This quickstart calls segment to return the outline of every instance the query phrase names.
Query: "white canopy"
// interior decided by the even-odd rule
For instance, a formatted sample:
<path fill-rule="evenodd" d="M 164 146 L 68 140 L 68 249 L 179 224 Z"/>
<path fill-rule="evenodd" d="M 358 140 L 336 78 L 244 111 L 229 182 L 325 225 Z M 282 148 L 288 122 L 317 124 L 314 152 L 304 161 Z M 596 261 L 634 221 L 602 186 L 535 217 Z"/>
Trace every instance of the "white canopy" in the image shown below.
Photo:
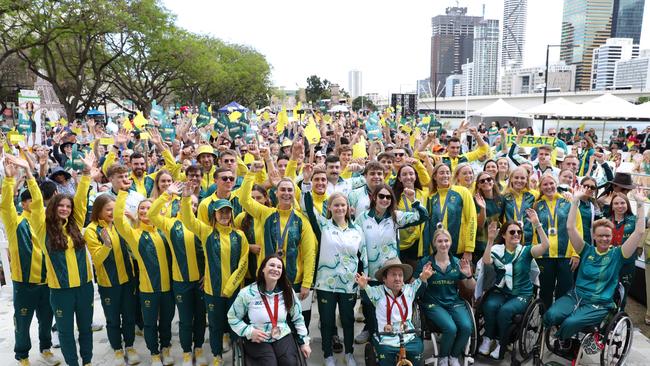
<path fill-rule="evenodd" d="M 515 118 L 521 116 L 521 111 L 515 107 L 506 102 L 502 99 L 498 99 L 498 100 L 491 104 L 481 109 L 472 112 L 468 115 L 471 117 L 489 118 L 494 117 L 511 117 Z"/>
<path fill-rule="evenodd" d="M 327 112 L 342 112 L 346 113 L 349 111 L 347 106 L 340 104 L 334 106 Z"/>
<path fill-rule="evenodd" d="M 634 106 L 637 117 L 640 118 L 646 119 L 650 119 L 650 101 L 639 105 Z"/>
<path fill-rule="evenodd" d="M 548 117 L 563 116 L 574 112 L 577 105 L 565 99 L 560 97 L 549 102 L 545 104 L 543 104 L 527 109 L 522 113 L 538 116 L 544 116 Z"/>
<path fill-rule="evenodd" d="M 568 115 L 566 116 L 577 117 L 599 119 L 622 119 L 635 118 L 636 112 L 635 106 L 631 103 L 610 93 L 606 93 L 585 103 L 578 105 L 574 113 Z"/>

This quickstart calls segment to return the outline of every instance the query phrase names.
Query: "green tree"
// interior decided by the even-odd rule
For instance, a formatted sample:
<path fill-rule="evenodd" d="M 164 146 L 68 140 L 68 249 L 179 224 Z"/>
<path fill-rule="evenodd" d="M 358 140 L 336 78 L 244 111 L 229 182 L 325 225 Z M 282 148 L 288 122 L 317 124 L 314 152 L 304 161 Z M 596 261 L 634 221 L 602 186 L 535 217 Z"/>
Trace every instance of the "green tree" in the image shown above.
<path fill-rule="evenodd" d="M 650 97 L 642 96 L 643 97 L 639 97 L 637 101 L 637 104 L 642 104 L 647 102 L 650 101 Z"/>
<path fill-rule="evenodd" d="M 316 103 L 321 99 L 328 99 L 331 95 L 329 90 L 330 82 L 326 79 L 321 80 L 319 76 L 315 75 L 311 75 L 306 79 L 307 85 L 306 89 L 305 89 L 307 101 L 312 103 Z"/>
<path fill-rule="evenodd" d="M 358 111 L 362 109 L 373 111 L 377 110 L 376 106 L 374 104 L 371 100 L 364 96 L 359 96 L 352 101 L 352 108 L 354 111 Z"/>

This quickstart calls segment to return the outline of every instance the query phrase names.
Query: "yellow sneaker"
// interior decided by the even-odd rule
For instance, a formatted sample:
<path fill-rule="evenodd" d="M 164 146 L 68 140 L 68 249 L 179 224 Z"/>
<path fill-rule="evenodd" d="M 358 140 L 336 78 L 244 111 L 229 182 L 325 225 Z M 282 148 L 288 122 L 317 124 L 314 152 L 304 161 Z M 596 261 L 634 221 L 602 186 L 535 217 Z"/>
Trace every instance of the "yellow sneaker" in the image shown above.
<path fill-rule="evenodd" d="M 41 352 L 41 357 L 44 362 L 49 366 L 56 366 L 60 364 L 61 364 L 61 359 L 56 356 L 52 353 L 50 349 L 46 349 Z"/>
<path fill-rule="evenodd" d="M 170 366 L 174 364 L 174 359 L 172 355 L 171 354 L 171 347 L 166 347 L 162 348 L 162 361 L 164 366 Z"/>
<path fill-rule="evenodd" d="M 183 361 L 182 366 L 193 366 L 193 360 L 192 353 L 190 352 L 187 352 L 183 353 Z"/>
<path fill-rule="evenodd" d="M 162 363 L 160 355 L 152 355 L 151 358 L 151 366 L 162 366 Z"/>
<path fill-rule="evenodd" d="M 222 366 L 223 364 L 223 360 L 221 356 L 215 356 L 213 359 L 212 366 Z"/>
<path fill-rule="evenodd" d="M 123 350 L 121 349 L 114 351 L 114 366 L 124 366 L 125 364 L 124 355 L 125 355 Z"/>
<path fill-rule="evenodd" d="M 30 359 L 27 358 L 19 360 L 19 362 L 20 366 L 29 366 L 31 365 L 29 360 Z"/>
<path fill-rule="evenodd" d="M 208 366 L 208 363 L 203 351 L 203 349 L 199 347 L 198 347 L 194 349 L 194 356 L 195 362 L 197 366 Z"/>
<path fill-rule="evenodd" d="M 128 365 L 136 365 L 140 363 L 141 361 L 139 356 L 136 350 L 132 347 L 128 347 L 127 349 L 126 347 L 126 361 Z"/>

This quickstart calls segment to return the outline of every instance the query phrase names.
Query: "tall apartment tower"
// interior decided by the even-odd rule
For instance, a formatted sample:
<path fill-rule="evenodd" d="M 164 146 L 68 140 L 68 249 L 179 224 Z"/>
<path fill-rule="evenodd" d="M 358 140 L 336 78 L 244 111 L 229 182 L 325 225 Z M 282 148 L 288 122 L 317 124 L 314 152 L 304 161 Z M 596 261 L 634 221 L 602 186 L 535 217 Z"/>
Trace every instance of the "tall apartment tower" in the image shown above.
<path fill-rule="evenodd" d="M 348 72 L 348 88 L 351 98 L 354 99 L 362 95 L 362 75 L 361 71 L 357 70 L 352 70 Z"/>
<path fill-rule="evenodd" d="M 431 59 L 431 72 L 430 79 L 433 84 L 432 90 L 438 94 L 444 87 L 447 76 L 454 74 L 461 74 L 461 67 L 469 57 L 471 63 L 473 58 L 474 28 L 484 18 L 476 16 L 467 16 L 467 7 L 448 7 L 445 15 L 439 15 L 432 18 Z"/>
<path fill-rule="evenodd" d="M 591 82 L 591 90 L 605 90 L 615 84 L 615 77 L 616 65 L 618 61 L 627 61 L 639 57 L 639 44 L 633 44 L 633 39 L 629 38 L 609 38 L 605 44 L 593 50 L 593 56 Z"/>
<path fill-rule="evenodd" d="M 612 26 L 612 19 L 614 0 L 564 0 L 561 44 L 560 59 L 568 65 L 576 65 L 576 90 L 590 90 L 592 58 L 594 49 L 604 44 L 611 34 Z"/>
<path fill-rule="evenodd" d="M 472 94 L 475 95 L 488 95 L 495 94 L 497 83 L 499 40 L 499 20 L 483 20 L 475 27 L 474 34 L 473 56 L 474 70 L 473 76 L 474 80 Z"/>
<path fill-rule="evenodd" d="M 633 38 L 633 44 L 640 44 L 640 38 L 642 27 L 645 0 L 614 0 L 611 38 Z"/>
<path fill-rule="evenodd" d="M 527 0 L 504 0 L 504 7 L 502 31 L 501 61 L 501 65 L 510 68 L 520 68 L 523 64 L 523 57 L 525 37 L 527 10 Z"/>

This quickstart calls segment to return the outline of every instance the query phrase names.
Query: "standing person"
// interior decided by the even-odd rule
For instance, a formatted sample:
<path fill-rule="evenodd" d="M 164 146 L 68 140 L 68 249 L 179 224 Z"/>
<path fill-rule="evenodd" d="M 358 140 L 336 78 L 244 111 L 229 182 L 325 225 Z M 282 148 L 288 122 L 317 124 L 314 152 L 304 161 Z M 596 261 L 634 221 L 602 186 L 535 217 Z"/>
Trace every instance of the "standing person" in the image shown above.
<path fill-rule="evenodd" d="M 345 359 L 348 366 L 357 366 L 353 355 L 354 307 L 356 300 L 356 286 L 354 278 L 360 259 L 364 274 L 367 273 L 368 265 L 366 251 L 365 238 L 362 228 L 354 224 L 350 218 L 350 207 L 347 200 L 343 194 L 337 192 L 330 196 L 327 203 L 327 218 L 323 217 L 314 210 L 309 190 L 303 185 L 305 212 L 318 222 L 321 235 L 319 260 L 315 285 L 318 298 L 318 309 L 321 316 L 321 326 L 322 346 L 326 366 L 336 366 L 332 351 L 332 338 L 335 332 L 336 314 L 337 304 L 344 334 Z"/>
<path fill-rule="evenodd" d="M 118 233 L 126 240 L 139 267 L 139 279 L 140 301 L 144 323 L 144 336 L 147 347 L 151 354 L 151 366 L 171 365 L 175 362 L 171 354 L 171 323 L 174 316 L 174 299 L 172 291 L 170 278 L 171 256 L 169 246 L 161 232 L 153 226 L 147 214 L 151 206 L 151 200 L 143 200 L 137 207 L 137 218 L 133 226 L 128 221 L 125 216 L 126 202 L 128 195 L 127 191 L 120 191 L 117 196 L 114 214 L 114 223 Z"/>
<path fill-rule="evenodd" d="M 494 177 L 489 172 L 481 172 L 476 176 L 474 199 L 477 211 L 477 221 L 476 244 L 474 251 L 473 261 L 475 265 L 482 257 L 487 243 L 487 230 L 490 223 L 494 221 L 498 222 L 503 214 L 504 204 L 504 200 L 501 194 Z"/>
<path fill-rule="evenodd" d="M 585 193 L 581 198 L 578 205 L 580 217 L 582 224 L 582 237 L 585 242 L 590 243 L 592 242 L 592 226 L 594 222 L 602 217 L 602 213 L 599 205 L 595 197 L 598 190 L 597 181 L 591 177 L 583 177 L 579 185 L 584 189 Z"/>
<path fill-rule="evenodd" d="M 474 172 L 471 166 L 467 163 L 460 163 L 457 167 L 453 174 L 452 184 L 462 186 L 470 190 L 473 188 L 474 180 Z"/>
<path fill-rule="evenodd" d="M 177 182 L 169 185 L 166 189 L 153 203 L 147 214 L 151 224 L 163 232 L 171 247 L 172 261 L 172 290 L 179 315 L 179 337 L 183 354 L 183 366 L 192 366 L 193 357 L 198 365 L 208 365 L 202 347 L 205 338 L 206 312 L 202 288 L 205 264 L 203 251 L 200 240 L 181 222 L 179 217 L 171 218 L 162 213 L 164 205 L 173 199 L 180 190 L 181 184 Z M 198 207 L 198 200 L 197 196 L 192 196 L 192 208 L 194 213 Z M 160 172 L 158 176 L 165 173 Z"/>
<path fill-rule="evenodd" d="M 15 344 L 14 348 L 15 356 L 22 366 L 30 366 L 28 355 L 31 348 L 30 329 L 32 319 L 35 312 L 38 321 L 39 337 L 39 350 L 42 358 L 48 366 L 56 366 L 62 362 L 49 350 L 52 346 L 52 337 L 50 330 L 52 326 L 53 314 L 50 304 L 50 290 L 47 284 L 46 268 L 43 245 L 36 242 L 41 239 L 37 236 L 32 223 L 33 219 L 42 219 L 32 215 L 32 204 L 38 204 L 43 205 L 42 195 L 27 162 L 6 154 L 4 164 L 5 177 L 2 184 L 2 192 L 0 198 L 0 217 L 4 225 L 8 240 L 11 275 L 13 286 L 13 297 L 15 336 Z M 18 166 L 23 168 L 26 176 L 28 190 L 21 193 L 22 214 L 18 215 L 13 200 Z"/>
<path fill-rule="evenodd" d="M 415 199 L 421 203 L 426 201 L 428 197 L 428 188 L 423 188 L 419 178 L 419 174 L 413 166 L 407 164 L 401 166 L 397 172 L 396 179 L 392 187 L 395 195 L 396 203 L 396 209 L 407 212 L 412 212 L 416 210 L 413 206 Z M 411 226 L 400 229 L 398 234 L 399 240 L 399 256 L 401 261 L 412 266 L 417 265 L 417 261 L 425 255 L 427 255 L 429 249 L 422 239 L 422 236 L 425 224 L 421 224 L 416 226 Z M 410 190 L 415 190 L 415 196 L 413 200 L 404 193 Z"/>
<path fill-rule="evenodd" d="M 505 244 L 493 246 L 497 233 L 497 222 L 492 222 L 488 228 L 488 243 L 482 259 L 484 266 L 493 266 L 496 273 L 496 280 L 494 286 L 488 286 L 484 283 L 482 288 L 494 288 L 487 293 L 482 306 L 485 322 L 485 334 L 478 351 L 480 354 L 487 355 L 494 359 L 501 359 L 504 353 L 501 347 L 507 343 L 507 331 L 511 327 L 512 319 L 515 315 L 524 313 L 533 295 L 533 288 L 531 267 L 534 259 L 542 255 L 549 247 L 548 238 L 543 230 L 539 231 L 541 245 L 522 245 L 523 228 L 519 222 L 507 221 L 499 231 L 499 236 L 504 239 Z M 530 208 L 526 210 L 527 217 L 537 229 L 542 226 L 534 209 Z M 497 341 L 495 348 L 491 351 L 493 339 Z"/>
<path fill-rule="evenodd" d="M 206 267 L 204 285 L 205 297 L 210 333 L 210 345 L 214 357 L 213 362 L 214 366 L 222 365 L 223 337 L 225 331 L 229 331 L 234 338 L 235 335 L 228 325 L 226 314 L 232 305 L 243 282 L 247 270 L 248 252 L 248 242 L 243 232 L 234 229 L 233 220 L 233 207 L 229 200 L 223 199 L 217 200 L 208 213 L 211 225 L 206 224 L 194 216 L 191 205 L 191 194 L 195 187 L 187 183 L 182 192 L 181 209 L 181 219 L 183 224 L 198 237 L 202 244 L 205 255 Z"/>
<path fill-rule="evenodd" d="M 271 366 L 280 365 L 295 366 L 299 365 L 298 351 L 307 359 L 311 353 L 309 342 L 308 331 L 305 325 L 300 302 L 287 278 L 281 257 L 273 254 L 263 260 L 260 269 L 256 275 L 256 281 L 239 292 L 233 304 L 228 311 L 228 321 L 234 332 L 244 339 L 245 356 L 247 363 Z M 297 336 L 300 350 L 295 346 L 293 328 Z"/>
<path fill-rule="evenodd" d="M 421 259 L 415 272 L 416 277 L 425 272 L 427 266 L 433 267 L 432 275 L 426 283 L 426 289 L 422 297 L 424 315 L 438 327 L 442 332 L 438 364 L 440 366 L 460 366 L 459 358 L 462 354 L 471 334 L 473 325 L 471 319 L 472 315 L 465 306 L 465 302 L 459 295 L 457 281 L 467 282 L 466 287 L 471 287 L 474 280 L 472 276 L 471 263 L 465 259 L 460 260 L 448 251 L 451 246 L 451 235 L 446 229 L 437 229 L 433 236 L 432 254 Z"/>
<path fill-rule="evenodd" d="M 92 341 L 93 291 L 91 262 L 88 257 L 85 243 L 81 234 L 86 214 L 88 192 L 90 185 L 90 170 L 94 167 L 95 159 L 92 153 L 82 158 L 84 166 L 81 178 L 74 197 L 64 194 L 56 194 L 45 209 L 40 194 L 36 197 L 32 195 L 32 221 L 36 236 L 45 240 L 36 242 L 42 247 L 46 260 L 48 286 L 50 287 L 50 301 L 54 314 L 64 360 L 69 365 L 78 365 L 77 349 L 74 338 L 74 323 L 75 317 L 79 334 L 79 352 L 84 365 L 91 363 L 93 346 Z"/>
<path fill-rule="evenodd" d="M 529 172 L 523 167 L 518 167 L 511 171 L 507 186 L 503 193 L 504 199 L 504 210 L 501 222 L 514 221 L 520 223 L 524 231 L 522 240 L 524 244 L 529 245 L 532 243 L 533 235 L 533 227 L 529 220 L 525 220 L 526 210 L 532 207 L 539 194 L 537 191 L 529 190 Z"/>
<path fill-rule="evenodd" d="M 447 153 L 442 156 L 442 162 L 448 166 L 452 172 L 455 171 L 458 164 L 478 160 L 481 156 L 486 155 L 489 151 L 489 145 L 480 137 L 476 127 L 470 127 L 469 132 L 477 143 L 477 148 L 474 150 L 461 155 L 461 141 L 456 137 L 450 138 L 447 143 Z"/>
<path fill-rule="evenodd" d="M 258 256 L 260 252 L 261 248 L 259 244 L 256 244 L 256 230 L 257 228 L 255 218 L 251 215 L 244 211 L 235 217 L 234 223 L 235 227 L 243 232 L 249 243 L 249 248 L 248 269 L 245 280 L 245 284 L 249 284 L 255 281 L 257 272 Z M 259 185 L 254 185 L 251 194 L 252 198 L 261 204 L 270 207 L 270 201 L 266 189 Z"/>
<path fill-rule="evenodd" d="M 126 242 L 118 233 L 113 223 L 115 202 L 114 198 L 109 195 L 101 195 L 94 201 L 90 222 L 84 231 L 84 235 L 95 269 L 100 297 L 106 320 L 106 326 L 109 342 L 114 351 L 114 366 L 124 365 L 125 359 L 127 364 L 134 365 L 140 362 L 137 352 L 133 346 L 135 337 L 135 315 L 133 311 L 137 302 L 132 259 Z"/>
<path fill-rule="evenodd" d="M 549 173 L 545 173 L 540 179 L 540 185 L 541 195 L 533 206 L 543 227 L 534 231 L 533 244 L 541 241 L 540 231 L 545 231 L 549 241 L 549 250 L 541 257 L 536 259 L 540 272 L 540 284 L 539 295 L 544 304 L 545 308 L 549 308 L 554 300 L 563 296 L 573 287 L 573 273 L 577 268 L 580 262 L 580 258 L 574 250 L 569 241 L 565 223 L 567 219 L 571 203 L 563 196 L 557 192 L 557 183 L 554 177 Z M 582 232 L 582 221 L 580 215 L 576 223 L 578 230 Z"/>
<path fill-rule="evenodd" d="M 498 171 L 496 178 L 500 192 L 507 186 L 510 175 L 510 163 L 508 157 L 501 157 L 496 160 Z"/>

